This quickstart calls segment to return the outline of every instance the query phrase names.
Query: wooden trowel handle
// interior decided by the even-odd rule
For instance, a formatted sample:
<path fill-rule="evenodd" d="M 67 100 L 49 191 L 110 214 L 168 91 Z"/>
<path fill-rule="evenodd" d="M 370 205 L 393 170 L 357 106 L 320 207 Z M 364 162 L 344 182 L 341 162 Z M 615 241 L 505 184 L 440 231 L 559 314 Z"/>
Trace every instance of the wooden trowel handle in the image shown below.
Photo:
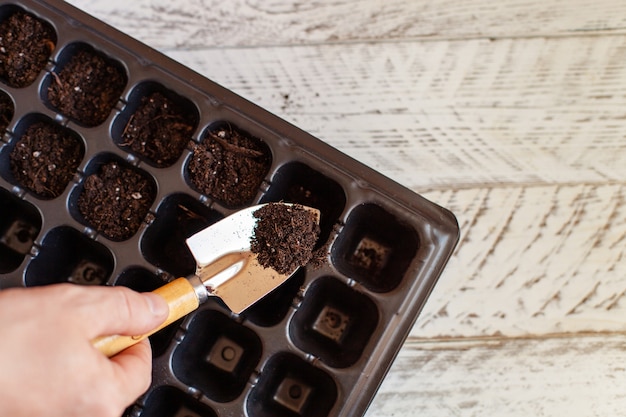
<path fill-rule="evenodd" d="M 185 278 L 179 278 L 157 289 L 153 292 L 163 297 L 167 302 L 169 306 L 169 315 L 163 324 L 152 331 L 148 333 L 140 335 L 130 336 L 115 335 L 111 336 L 104 336 L 96 338 L 92 342 L 95 347 L 108 357 L 111 357 L 131 346 L 146 338 L 193 311 L 197 309 L 200 303 L 196 290 L 189 280 Z"/>

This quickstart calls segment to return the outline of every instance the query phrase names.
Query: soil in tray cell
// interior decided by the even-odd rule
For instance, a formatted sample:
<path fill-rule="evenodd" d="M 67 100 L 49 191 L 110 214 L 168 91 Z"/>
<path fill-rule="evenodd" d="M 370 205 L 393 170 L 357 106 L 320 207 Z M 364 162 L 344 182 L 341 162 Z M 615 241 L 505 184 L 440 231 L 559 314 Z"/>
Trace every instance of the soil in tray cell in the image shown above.
<path fill-rule="evenodd" d="M 56 35 L 53 29 L 46 23 L 25 12 L 18 11 L 0 23 L 0 77 L 7 85 L 17 88 L 25 87 L 33 83 L 39 74 L 44 68 L 50 55 L 55 47 Z"/>
<path fill-rule="evenodd" d="M 212 128 L 206 133 L 203 141 L 195 147 L 187 166 L 188 179 L 194 189 L 213 198 L 228 207 L 236 207 L 248 204 L 253 200 L 261 184 L 271 165 L 271 152 L 265 143 L 226 123 L 221 123 L 217 126 Z"/>
<path fill-rule="evenodd" d="M 135 170 L 124 166 L 116 161 L 111 161 L 101 166 L 98 172 L 88 176 L 84 181 L 82 191 L 78 198 L 77 206 L 84 219 L 96 230 L 111 240 L 118 241 L 129 239 L 138 231 L 155 197 L 156 191 L 154 183 Z"/>
<path fill-rule="evenodd" d="M 57 197 L 63 193 L 66 187 L 73 177 L 84 155 L 84 147 L 80 138 L 70 130 L 52 122 L 37 121 L 29 126 L 18 140 L 9 156 L 9 161 L 12 175 L 18 183 L 39 197 L 45 199 L 51 199 Z"/>
<path fill-rule="evenodd" d="M 195 123 L 192 116 L 184 113 L 176 104 L 159 92 L 155 92 L 150 95 L 142 98 L 140 105 L 130 118 L 122 133 L 120 146 L 146 159 L 157 167 L 164 167 L 172 165 L 181 155 L 185 147 L 188 143 L 195 128 Z"/>
<path fill-rule="evenodd" d="M 50 81 L 47 91 L 47 97 L 49 104 L 66 116 L 74 120 L 81 125 L 89 127 L 97 126 L 106 120 L 122 93 L 127 81 L 126 74 L 116 64 L 86 47 L 77 50 L 58 73 L 52 72 Z"/>

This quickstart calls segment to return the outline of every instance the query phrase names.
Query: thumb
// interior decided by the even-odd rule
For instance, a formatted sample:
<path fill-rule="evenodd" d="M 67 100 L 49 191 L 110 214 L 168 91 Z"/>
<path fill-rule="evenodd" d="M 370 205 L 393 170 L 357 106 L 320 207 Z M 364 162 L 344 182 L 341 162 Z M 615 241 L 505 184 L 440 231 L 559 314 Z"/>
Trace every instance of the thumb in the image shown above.
<path fill-rule="evenodd" d="M 92 339 L 99 336 L 106 336 L 115 334 L 130 335 L 146 333 L 156 328 L 166 320 L 169 310 L 167 303 L 161 296 L 153 293 L 139 293 L 124 287 L 101 287 L 94 291 L 85 292 L 81 310 L 82 323 L 86 323 L 85 334 Z"/>

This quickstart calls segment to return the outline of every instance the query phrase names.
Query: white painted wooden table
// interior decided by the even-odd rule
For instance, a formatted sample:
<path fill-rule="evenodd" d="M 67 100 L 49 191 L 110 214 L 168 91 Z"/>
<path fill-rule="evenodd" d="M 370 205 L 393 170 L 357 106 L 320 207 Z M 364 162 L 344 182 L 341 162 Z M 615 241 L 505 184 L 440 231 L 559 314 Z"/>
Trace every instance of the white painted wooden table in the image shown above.
<path fill-rule="evenodd" d="M 626 416 L 626 206 L 626 3 L 618 0 L 450 0 L 272 1 L 252 0 L 70 0 L 74 4 L 324 140 L 357 159 L 455 212 L 463 230 L 460 245 L 368 412 L 368 416 Z"/>

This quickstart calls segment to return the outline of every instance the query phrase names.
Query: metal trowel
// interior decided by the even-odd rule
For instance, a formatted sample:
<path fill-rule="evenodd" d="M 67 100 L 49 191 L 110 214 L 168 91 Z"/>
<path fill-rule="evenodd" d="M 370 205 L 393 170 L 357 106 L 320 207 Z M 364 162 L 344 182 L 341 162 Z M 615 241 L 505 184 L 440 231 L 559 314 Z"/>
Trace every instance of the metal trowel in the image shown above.
<path fill-rule="evenodd" d="M 169 306 L 169 315 L 165 322 L 148 334 L 132 336 L 117 335 L 100 337 L 93 340 L 93 345 L 107 356 L 111 357 L 142 340 L 195 310 L 211 296 L 219 297 L 231 311 L 238 314 L 284 283 L 297 269 L 282 275 L 272 268 L 260 265 L 255 254 L 251 252 L 251 243 L 257 220 L 253 214 L 266 204 L 262 204 L 238 211 L 190 237 L 186 242 L 196 261 L 196 274 L 190 277 L 176 279 L 154 291 L 165 299 Z M 319 225 L 320 213 L 317 209 L 303 207 L 315 214 L 316 220 Z"/>

